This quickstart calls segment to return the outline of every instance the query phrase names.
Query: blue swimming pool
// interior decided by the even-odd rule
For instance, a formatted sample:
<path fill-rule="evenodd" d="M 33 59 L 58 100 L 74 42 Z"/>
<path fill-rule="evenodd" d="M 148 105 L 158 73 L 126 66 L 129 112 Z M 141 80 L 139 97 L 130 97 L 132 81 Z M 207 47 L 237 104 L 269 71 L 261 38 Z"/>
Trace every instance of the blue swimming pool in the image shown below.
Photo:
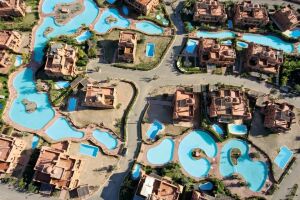
<path fill-rule="evenodd" d="M 67 111 L 70 112 L 75 111 L 77 106 L 77 98 L 71 97 L 70 97 L 68 101 Z"/>
<path fill-rule="evenodd" d="M 237 46 L 241 47 L 242 48 L 248 48 L 248 44 L 244 42 L 240 41 L 237 41 Z"/>
<path fill-rule="evenodd" d="M 65 3 L 70 3 L 76 1 L 74 0 L 44 0 L 42 6 L 42 11 L 44 14 L 48 14 L 53 12 L 55 7 L 55 5 Z"/>
<path fill-rule="evenodd" d="M 210 182 L 207 182 L 199 184 L 199 189 L 202 191 L 207 191 L 212 190 L 214 185 Z"/>
<path fill-rule="evenodd" d="M 228 20 L 228 23 L 227 24 L 229 29 L 232 29 L 233 28 L 233 24 L 232 20 Z"/>
<path fill-rule="evenodd" d="M 198 31 L 196 34 L 196 35 L 199 39 L 200 37 L 207 38 L 216 38 L 221 39 L 230 38 L 234 38 L 236 37 L 235 33 L 229 31 L 215 32 L 202 31 Z"/>
<path fill-rule="evenodd" d="M 19 67 L 21 64 L 22 66 L 23 60 L 21 55 L 17 55 L 15 59 L 14 67 L 15 65 L 15 67 Z"/>
<path fill-rule="evenodd" d="M 141 21 L 136 23 L 136 29 L 139 31 L 143 32 L 147 34 L 154 35 L 159 35 L 163 34 L 163 29 L 159 26 L 153 23 L 154 22 L 146 21 Z"/>
<path fill-rule="evenodd" d="M 154 57 L 155 49 L 155 44 L 151 43 L 147 43 L 146 48 L 146 56 L 149 57 Z"/>
<path fill-rule="evenodd" d="M 299 38 L 300 36 L 300 28 L 298 27 L 296 27 L 296 28 L 290 31 L 288 35 L 290 37 L 295 38 Z"/>
<path fill-rule="evenodd" d="M 3 106 L 1 102 L 0 105 L 0 110 L 2 110 Z"/>
<path fill-rule="evenodd" d="M 111 135 L 110 133 L 101 131 L 100 130 L 96 130 L 94 131 L 93 132 L 93 136 L 97 141 L 101 143 L 107 148 L 110 150 L 112 150 L 116 148 L 118 143 L 116 138 Z"/>
<path fill-rule="evenodd" d="M 127 6 L 123 5 L 125 6 L 122 6 L 122 10 L 123 14 L 127 16 L 129 14 L 129 10 Z"/>
<path fill-rule="evenodd" d="M 228 124 L 228 130 L 230 134 L 237 135 L 243 135 L 247 134 L 247 126 L 242 124 L 238 125 L 239 124 Z"/>
<path fill-rule="evenodd" d="M 157 134 L 164 129 L 164 125 L 160 122 L 157 120 L 155 120 L 150 126 L 150 127 L 147 131 L 146 133 L 149 139 L 154 140 Z"/>
<path fill-rule="evenodd" d="M 17 93 L 17 98 L 13 100 L 12 104 L 9 111 L 9 115 L 10 119 L 19 125 L 33 130 L 38 130 L 42 128 L 53 118 L 55 114 L 52 108 L 46 93 L 37 93 L 35 82 L 33 80 L 34 72 L 29 68 L 27 68 L 17 74 L 13 81 L 13 85 Z M 22 102 L 23 99 L 26 99 L 35 103 L 36 105 L 36 110 L 33 112 L 26 112 L 25 106 Z"/>
<path fill-rule="evenodd" d="M 39 138 L 40 139 L 38 136 L 34 135 L 32 139 L 32 147 L 31 145 L 32 149 L 35 149 L 37 146 L 39 142 Z"/>
<path fill-rule="evenodd" d="M 132 170 L 131 176 L 133 180 L 136 180 L 140 177 L 141 173 L 141 165 L 139 164 L 135 164 Z"/>
<path fill-rule="evenodd" d="M 293 152 L 288 148 L 285 146 L 284 146 L 280 148 L 280 152 L 279 153 L 276 157 L 274 161 L 279 168 L 284 169 L 293 156 Z"/>
<path fill-rule="evenodd" d="M 128 28 L 130 24 L 130 21 L 125 18 L 121 16 L 117 9 L 113 8 L 108 8 L 110 9 L 106 9 L 101 15 L 99 19 L 96 23 L 94 27 L 95 31 L 101 34 L 105 34 L 106 33 L 110 30 L 114 28 Z M 117 21 L 112 21 L 110 22 L 107 20 L 111 17 Z"/>
<path fill-rule="evenodd" d="M 73 128 L 70 124 L 65 118 L 61 117 L 60 117 L 49 127 L 48 128 L 45 132 L 51 139 L 56 140 L 61 140 L 71 138 L 76 138 L 78 139 L 83 138 L 84 134 L 84 133 Z"/>
<path fill-rule="evenodd" d="M 198 40 L 188 39 L 185 49 L 185 53 L 186 52 L 190 54 L 193 54 L 198 44 Z"/>
<path fill-rule="evenodd" d="M 158 145 L 148 150 L 147 154 L 147 158 L 148 162 L 154 165 L 162 165 L 166 164 L 171 161 L 172 161 L 173 157 L 174 146 L 174 142 L 172 139 L 168 138 L 167 139 L 163 139 Z"/>
<path fill-rule="evenodd" d="M 194 149 L 199 148 L 204 151 L 207 156 L 207 157 L 212 158 L 216 156 L 217 154 L 217 147 L 216 143 L 212 137 L 206 132 L 201 130 L 197 130 L 191 132 L 185 136 L 182 140 L 179 145 L 178 152 L 178 156 L 180 163 L 185 171 L 190 175 L 194 177 L 199 178 L 205 177 L 208 175 L 211 165 L 207 158 L 194 159 L 192 156 L 192 153 Z"/>
<path fill-rule="evenodd" d="M 117 1 L 115 0 L 106 0 L 108 3 L 113 4 Z"/>
<path fill-rule="evenodd" d="M 70 82 L 68 81 L 59 81 L 55 82 L 55 85 L 54 85 L 56 89 L 61 89 L 68 88 L 70 86 Z"/>
<path fill-rule="evenodd" d="M 98 147 L 91 145 L 84 144 L 80 144 L 80 148 L 79 150 L 80 154 L 86 155 L 89 156 L 96 157 L 98 153 L 99 150 Z"/>
<path fill-rule="evenodd" d="M 91 39 L 92 33 L 89 31 L 84 31 L 84 32 L 80 34 L 80 35 L 75 38 L 77 42 L 79 42 L 80 43 L 85 41 L 89 39 L 90 37 Z"/>
<path fill-rule="evenodd" d="M 224 136 L 224 133 L 221 127 L 217 124 L 213 124 L 212 127 L 213 130 L 218 134 L 222 136 L 223 134 Z"/>
<path fill-rule="evenodd" d="M 227 40 L 220 42 L 225 45 L 229 45 L 228 46 L 232 45 L 232 41 L 230 40 Z"/>
<path fill-rule="evenodd" d="M 268 169 L 266 163 L 259 161 L 254 161 L 250 159 L 249 155 L 249 147 L 247 142 L 242 140 L 236 139 L 232 139 L 227 142 L 223 147 L 220 156 L 220 161 L 219 168 L 220 174 L 224 177 L 230 177 L 232 174 L 237 173 L 243 177 L 243 178 L 248 184 L 249 189 L 256 192 L 260 191 L 265 183 L 268 175 Z M 237 148 L 241 151 L 241 155 L 237 161 L 237 165 L 233 165 L 231 160 L 230 153 L 233 148 Z"/>

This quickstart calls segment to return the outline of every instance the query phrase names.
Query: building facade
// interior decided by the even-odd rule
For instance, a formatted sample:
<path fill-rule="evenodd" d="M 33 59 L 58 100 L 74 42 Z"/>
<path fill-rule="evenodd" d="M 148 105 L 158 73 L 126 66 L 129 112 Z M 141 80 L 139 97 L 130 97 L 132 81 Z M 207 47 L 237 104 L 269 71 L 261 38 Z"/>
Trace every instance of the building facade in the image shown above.
<path fill-rule="evenodd" d="M 196 102 L 194 94 L 191 92 L 187 92 L 183 90 L 176 90 L 175 95 L 174 93 L 173 108 L 173 121 L 176 122 L 182 122 L 180 121 L 187 122 L 192 122 L 194 118 L 196 106 Z"/>
<path fill-rule="evenodd" d="M 242 26 L 257 27 L 261 27 L 267 25 L 269 21 L 268 13 L 267 8 L 260 4 L 254 3 L 250 1 L 243 1 L 235 4 L 234 9 L 234 16 L 233 21 L 235 26 L 244 27 Z"/>
<path fill-rule="evenodd" d="M 0 17 L 20 17 L 25 16 L 25 8 L 26 10 L 25 2 L 22 0 L 0 0 Z"/>
<path fill-rule="evenodd" d="M 9 51 L 4 50 L 0 50 L 0 73 L 5 74 L 7 74 L 8 73 L 11 66 L 13 65 L 12 60 L 12 55 L 7 52 Z"/>
<path fill-rule="evenodd" d="M 227 15 L 225 10 L 225 6 L 218 1 L 220 0 L 197 0 L 194 6 L 194 11 L 193 20 L 197 22 L 210 23 L 225 23 L 227 19 Z"/>
<path fill-rule="evenodd" d="M 297 11 L 296 11 L 288 6 L 285 7 L 275 12 L 272 16 L 272 21 L 276 24 L 278 28 L 282 31 L 290 30 L 296 28 L 299 24 L 298 15 Z"/>
<path fill-rule="evenodd" d="M 118 45 L 118 51 L 117 58 L 118 56 L 118 61 L 125 62 L 133 63 L 135 61 L 135 57 L 137 44 L 137 35 L 138 34 L 125 31 L 121 31 L 120 33 Z"/>
<path fill-rule="evenodd" d="M 157 6 L 159 4 L 159 0 L 125 0 L 125 4 L 126 3 L 129 5 L 138 12 L 144 15 L 148 15 L 153 8 Z"/>
<path fill-rule="evenodd" d="M 20 50 L 21 46 L 22 39 L 22 35 L 16 31 L 0 31 L 0 49 L 4 49 L 9 50 L 14 52 L 18 52 Z"/>

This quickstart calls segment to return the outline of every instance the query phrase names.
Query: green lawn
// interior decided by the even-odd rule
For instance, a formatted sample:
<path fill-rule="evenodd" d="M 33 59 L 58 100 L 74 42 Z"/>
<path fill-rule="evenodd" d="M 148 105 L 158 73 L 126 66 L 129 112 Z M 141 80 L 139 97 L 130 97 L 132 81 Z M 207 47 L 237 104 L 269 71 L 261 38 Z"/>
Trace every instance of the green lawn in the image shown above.
<path fill-rule="evenodd" d="M 4 95 L 5 97 L 5 99 L 0 99 L 0 104 L 3 106 L 1 106 L 2 108 L 0 110 L 0 118 L 1 116 L 0 122 L 2 119 L 2 115 L 7 99 L 9 95 L 9 92 L 7 87 L 7 83 L 8 79 L 7 76 L 3 75 L 0 75 L 0 95 Z"/>

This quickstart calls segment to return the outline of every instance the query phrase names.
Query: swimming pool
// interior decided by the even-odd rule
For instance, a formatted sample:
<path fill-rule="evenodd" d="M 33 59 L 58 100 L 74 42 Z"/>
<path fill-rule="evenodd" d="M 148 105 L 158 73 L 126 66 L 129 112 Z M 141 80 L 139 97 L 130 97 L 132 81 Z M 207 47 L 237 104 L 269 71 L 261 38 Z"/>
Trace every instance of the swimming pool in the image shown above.
<path fill-rule="evenodd" d="M 229 29 L 232 29 L 233 28 L 233 24 L 232 20 L 228 20 L 228 23 L 227 24 Z"/>
<path fill-rule="evenodd" d="M 240 174 L 247 183 L 250 190 L 256 192 L 260 191 L 265 183 L 268 175 L 268 170 L 267 166 L 264 162 L 260 161 L 254 161 L 250 159 L 249 155 L 249 147 L 247 142 L 242 140 L 236 139 L 232 139 L 225 143 L 222 149 L 220 156 L 219 168 L 220 174 L 224 177 L 229 177 L 233 174 L 236 173 Z M 231 150 L 236 148 L 241 151 L 241 156 L 237 160 L 237 165 L 233 165 L 232 163 L 230 154 Z"/>
<path fill-rule="evenodd" d="M 98 153 L 99 150 L 98 147 L 91 145 L 84 144 L 80 144 L 80 148 L 79 150 L 80 154 L 86 155 L 89 156 L 96 157 Z"/>
<path fill-rule="evenodd" d="M 293 30 L 289 31 L 287 35 L 292 38 L 296 38 L 295 39 L 300 37 L 300 28 L 298 27 L 294 28 Z"/>
<path fill-rule="evenodd" d="M 228 130 L 230 134 L 237 135 L 243 135 L 247 134 L 247 126 L 242 124 L 241 125 L 233 124 L 228 124 Z"/>
<path fill-rule="evenodd" d="M 53 12 L 55 7 L 55 5 L 65 3 L 70 3 L 76 1 L 74 0 L 44 0 L 42 6 L 42 11 L 44 14 L 48 14 Z"/>
<path fill-rule="evenodd" d="M 39 137 L 35 135 L 34 135 L 32 139 L 32 149 L 35 149 L 37 146 L 39 142 Z"/>
<path fill-rule="evenodd" d="M 228 31 L 215 32 L 201 31 L 197 31 L 196 35 L 199 39 L 200 37 L 207 38 L 216 38 L 221 39 L 230 38 L 234 38 L 236 37 L 235 33 Z"/>
<path fill-rule="evenodd" d="M 160 122 L 158 120 L 154 120 L 154 121 L 150 126 L 150 127 L 147 131 L 146 133 L 149 139 L 150 138 L 152 140 L 154 140 L 157 134 L 163 130 L 164 129 L 164 125 Z"/>
<path fill-rule="evenodd" d="M 72 138 L 80 139 L 83 138 L 84 134 L 84 133 L 73 128 L 65 118 L 61 117 L 60 117 L 49 127 L 48 128 L 45 132 L 51 139 L 56 140 L 60 140 Z"/>
<path fill-rule="evenodd" d="M 213 189 L 213 184 L 210 182 L 204 182 L 206 183 L 199 184 L 199 189 L 203 191 L 208 191 Z"/>
<path fill-rule="evenodd" d="M 118 143 L 116 138 L 111 135 L 110 133 L 101 131 L 99 130 L 94 130 L 92 134 L 93 134 L 93 136 L 97 141 L 101 143 L 107 148 L 110 150 L 112 150 L 116 148 Z"/>
<path fill-rule="evenodd" d="M 293 156 L 293 152 L 288 148 L 286 146 L 282 146 L 279 153 L 276 157 L 274 161 L 279 168 L 284 169 Z"/>
<path fill-rule="evenodd" d="M 106 9 L 101 15 L 99 19 L 96 23 L 94 27 L 95 31 L 101 34 L 103 34 L 114 28 L 128 28 L 130 24 L 130 21 L 120 15 L 117 9 L 113 8 L 108 8 L 110 9 Z M 114 21 L 108 22 L 107 19 L 111 17 L 116 20 Z"/>
<path fill-rule="evenodd" d="M 15 59 L 14 67 L 15 65 L 15 67 L 19 67 L 21 64 L 22 66 L 23 60 L 21 55 L 17 55 Z"/>
<path fill-rule="evenodd" d="M 80 35 L 75 38 L 77 42 L 79 42 L 80 43 L 85 41 L 89 39 L 90 37 L 91 39 L 92 33 L 89 31 L 84 31 L 84 32 L 80 34 Z"/>
<path fill-rule="evenodd" d="M 17 93 L 17 98 L 13 100 L 13 101 L 9 110 L 9 116 L 11 120 L 21 126 L 34 130 L 38 130 L 42 128 L 54 117 L 55 113 L 50 104 L 48 97 L 46 93 L 37 93 L 35 82 L 33 80 L 34 72 L 29 68 L 27 68 L 17 74 L 13 81 L 13 86 Z M 34 102 L 36 105 L 36 110 L 33 112 L 26 112 L 26 108 L 22 102 L 25 99 Z"/>
<path fill-rule="evenodd" d="M 224 133 L 221 127 L 217 124 L 213 124 L 212 127 L 213 130 L 218 134 L 222 136 Z"/>
<path fill-rule="evenodd" d="M 113 4 L 117 1 L 115 0 L 106 0 L 108 3 Z"/>
<path fill-rule="evenodd" d="M 123 14 L 127 16 L 129 14 L 129 10 L 127 6 L 123 5 L 122 8 L 122 10 Z"/>
<path fill-rule="evenodd" d="M 146 48 L 146 56 L 149 57 L 153 57 L 155 52 L 155 44 L 151 43 L 147 43 Z"/>
<path fill-rule="evenodd" d="M 194 159 L 192 156 L 192 153 L 194 149 L 199 148 L 204 151 L 207 156 L 207 157 L 212 158 L 216 156 L 217 154 L 217 147 L 216 143 L 212 137 L 206 132 L 201 130 L 197 130 L 191 132 L 184 137 L 181 141 L 179 145 L 178 152 L 178 157 L 181 165 L 186 172 L 190 175 L 197 178 L 201 178 L 207 176 L 209 172 L 211 165 L 207 158 Z"/>
<path fill-rule="evenodd" d="M 228 45 L 228 46 L 232 45 L 232 41 L 231 40 L 228 40 L 220 42 L 224 45 Z"/>
<path fill-rule="evenodd" d="M 136 180 L 140 177 L 141 173 L 141 165 L 139 164 L 135 164 L 132 170 L 131 176 L 133 180 Z"/>
<path fill-rule="evenodd" d="M 134 24 L 136 25 L 136 29 L 139 31 L 143 32 L 147 34 L 154 35 L 159 35 L 163 34 L 163 29 L 159 26 L 153 23 L 154 22 L 146 21 L 141 21 Z"/>
<path fill-rule="evenodd" d="M 70 97 L 68 101 L 68 105 L 67 110 L 69 112 L 75 111 L 77 106 L 77 98 L 71 97 Z"/>
<path fill-rule="evenodd" d="M 55 83 L 54 87 L 55 85 L 55 89 L 62 89 L 66 88 L 70 86 L 70 82 L 68 81 L 59 81 L 55 82 Z"/>
<path fill-rule="evenodd" d="M 188 39 L 185 49 L 186 52 L 191 54 L 194 53 L 195 50 L 199 42 L 197 41 L 199 40 Z"/>
<path fill-rule="evenodd" d="M 248 48 L 248 44 L 244 42 L 240 41 L 237 41 L 237 46 L 241 47 L 242 48 Z"/>
<path fill-rule="evenodd" d="M 166 164 L 172 160 L 173 158 L 174 145 L 174 141 L 170 138 L 169 138 L 161 140 L 161 143 L 154 147 L 148 150 L 147 155 L 147 159 L 149 163 L 156 165 L 162 165 Z"/>

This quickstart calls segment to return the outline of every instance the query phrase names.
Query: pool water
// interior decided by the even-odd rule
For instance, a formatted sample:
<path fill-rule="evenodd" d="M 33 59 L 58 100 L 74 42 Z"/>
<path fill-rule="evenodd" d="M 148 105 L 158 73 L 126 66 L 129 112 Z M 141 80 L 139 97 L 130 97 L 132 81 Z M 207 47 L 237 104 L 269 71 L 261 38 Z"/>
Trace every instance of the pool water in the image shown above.
<path fill-rule="evenodd" d="M 172 161 L 173 157 L 174 145 L 174 141 L 170 138 L 166 138 L 168 139 L 163 139 L 158 145 L 148 150 L 147 154 L 147 158 L 148 162 L 154 165 L 162 165 L 166 164 L 171 161 Z"/>
<path fill-rule="evenodd" d="M 141 165 L 139 164 L 135 164 L 132 170 L 131 176 L 133 180 L 136 180 L 140 177 L 141 173 Z"/>
<path fill-rule="evenodd" d="M 199 42 L 197 40 L 189 39 L 188 39 L 185 49 L 186 52 L 190 54 L 193 54 Z"/>
<path fill-rule="evenodd" d="M 228 124 L 228 130 L 230 134 L 239 135 L 243 135 L 247 134 L 247 126 L 242 124 L 241 125 L 233 124 Z"/>
<path fill-rule="evenodd" d="M 248 44 L 244 42 L 240 41 L 237 41 L 237 46 L 241 47 L 242 48 L 248 48 Z"/>
<path fill-rule="evenodd" d="M 129 10 L 127 6 L 122 6 L 122 10 L 123 14 L 127 16 L 129 14 Z"/>
<path fill-rule="evenodd" d="M 42 6 L 42 12 L 45 14 L 49 14 L 53 12 L 55 7 L 55 5 L 65 3 L 71 3 L 75 1 L 76 0 L 44 0 Z"/>
<path fill-rule="evenodd" d="M 196 34 L 196 35 L 199 39 L 200 37 L 207 38 L 216 38 L 221 39 L 230 38 L 234 38 L 236 37 L 235 33 L 229 31 L 215 32 L 202 31 L 198 31 Z"/>
<path fill-rule="evenodd" d="M 217 124 L 213 124 L 212 127 L 212 128 L 216 133 L 220 135 L 224 135 L 224 133 L 221 127 Z"/>
<path fill-rule="evenodd" d="M 69 112 L 75 111 L 77 106 L 77 98 L 71 97 L 70 97 L 68 101 L 68 105 L 67 110 Z"/>
<path fill-rule="evenodd" d="M 299 38 L 300 36 L 300 28 L 298 27 L 290 31 L 289 32 L 288 36 L 294 38 Z"/>
<path fill-rule="evenodd" d="M 288 163 L 291 159 L 293 155 L 293 153 L 290 149 L 285 146 L 284 146 L 280 148 L 280 152 L 279 153 L 276 157 L 274 161 L 274 162 L 279 168 L 284 169 Z"/>
<path fill-rule="evenodd" d="M 223 147 L 220 156 L 219 168 L 220 174 L 224 177 L 230 177 L 231 175 L 236 173 L 242 176 L 244 180 L 248 183 L 248 186 L 251 191 L 257 192 L 261 190 L 267 178 L 268 174 L 268 169 L 266 163 L 259 161 L 254 161 L 250 159 L 249 155 L 249 147 L 247 142 L 242 140 L 236 139 L 232 139 L 227 142 Z M 237 165 L 233 165 L 231 160 L 230 153 L 233 148 L 237 148 L 241 151 L 241 155 L 237 161 Z"/>
<path fill-rule="evenodd" d="M 117 1 L 115 0 L 106 0 L 108 3 L 113 4 Z"/>
<path fill-rule="evenodd" d="M 228 20 L 228 23 L 227 24 L 229 29 L 232 29 L 233 28 L 233 24 L 232 20 Z"/>
<path fill-rule="evenodd" d="M 114 28 L 128 28 L 130 24 L 130 21 L 120 15 L 117 9 L 113 8 L 108 8 L 110 9 L 106 9 L 101 15 L 99 19 L 96 23 L 94 27 L 95 31 L 101 34 L 105 34 L 106 33 L 110 30 Z M 106 22 L 106 20 L 108 17 L 112 17 L 116 19 L 117 20 L 110 23 Z"/>
<path fill-rule="evenodd" d="M 21 55 L 17 55 L 15 59 L 14 67 L 15 65 L 15 67 L 19 67 L 21 64 L 22 66 L 23 60 Z"/>
<path fill-rule="evenodd" d="M 229 45 L 228 46 L 232 45 L 232 41 L 231 40 L 228 40 L 220 42 L 225 45 Z"/>
<path fill-rule="evenodd" d="M 113 137 L 110 133 L 101 131 L 100 130 L 97 130 L 93 131 L 93 136 L 96 140 L 104 145 L 107 149 L 112 150 L 116 148 L 118 143 L 116 138 Z"/>
<path fill-rule="evenodd" d="M 99 150 L 98 147 L 91 145 L 84 144 L 80 144 L 80 148 L 79 150 L 80 154 L 86 155 L 89 156 L 96 157 L 98 153 Z"/>
<path fill-rule="evenodd" d="M 23 127 L 28 128 L 33 130 L 37 130 L 41 129 L 54 117 L 55 113 L 50 104 L 48 97 L 46 93 L 39 93 L 37 92 L 35 83 L 33 79 L 34 73 L 30 68 L 27 68 L 17 74 L 13 81 L 13 86 L 17 93 L 17 98 L 13 100 L 12 104 L 9 111 L 9 115 L 10 119 L 19 125 Z M 35 111 L 30 113 L 26 111 L 24 104 L 22 102 L 23 99 L 26 99 L 35 103 L 37 107 Z"/>
<path fill-rule="evenodd" d="M 147 131 L 146 133 L 149 139 L 154 140 L 157 134 L 163 130 L 164 129 L 164 125 L 160 122 L 157 120 L 155 120 L 150 126 L 150 127 Z"/>
<path fill-rule="evenodd" d="M 74 138 L 79 139 L 83 138 L 84 134 L 84 133 L 73 128 L 70 124 L 65 118 L 61 117 L 60 117 L 49 127 L 48 128 L 45 132 L 50 138 L 56 141 L 70 138 Z"/>
<path fill-rule="evenodd" d="M 154 57 L 155 49 L 155 44 L 151 43 L 147 43 L 146 48 L 146 56 L 149 57 Z"/>
<path fill-rule="evenodd" d="M 70 82 L 68 81 L 59 81 L 55 82 L 55 83 L 54 87 L 55 85 L 55 89 L 62 89 L 66 88 L 70 86 Z"/>
<path fill-rule="evenodd" d="M 90 37 L 91 39 L 92 33 L 89 31 L 84 31 L 84 32 L 80 34 L 80 35 L 75 38 L 77 42 L 79 42 L 80 43 L 85 41 L 89 39 Z"/>
<path fill-rule="evenodd" d="M 163 34 L 163 29 L 159 26 L 153 23 L 154 22 L 146 21 L 140 21 L 142 22 L 137 22 L 136 24 L 136 28 L 137 30 L 147 34 L 154 35 L 159 35 Z"/>
<path fill-rule="evenodd" d="M 0 105 L 0 110 L 2 110 L 3 106 L 1 102 Z"/>
<path fill-rule="evenodd" d="M 213 184 L 210 182 L 204 182 L 206 183 L 199 184 L 199 189 L 202 191 L 208 191 L 213 189 Z"/>
<path fill-rule="evenodd" d="M 197 178 L 202 178 L 207 176 L 209 172 L 211 165 L 207 158 L 194 159 L 192 156 L 192 153 L 195 148 L 199 148 L 204 151 L 208 158 L 214 158 L 217 154 L 217 147 L 216 143 L 212 137 L 206 132 L 201 130 L 197 130 L 191 132 L 185 136 L 182 140 L 179 145 L 178 151 L 178 155 L 179 161 L 185 171 L 190 175 Z"/>
<path fill-rule="evenodd" d="M 37 146 L 39 142 L 39 137 L 35 135 L 34 134 L 32 141 L 32 149 L 35 149 Z"/>

